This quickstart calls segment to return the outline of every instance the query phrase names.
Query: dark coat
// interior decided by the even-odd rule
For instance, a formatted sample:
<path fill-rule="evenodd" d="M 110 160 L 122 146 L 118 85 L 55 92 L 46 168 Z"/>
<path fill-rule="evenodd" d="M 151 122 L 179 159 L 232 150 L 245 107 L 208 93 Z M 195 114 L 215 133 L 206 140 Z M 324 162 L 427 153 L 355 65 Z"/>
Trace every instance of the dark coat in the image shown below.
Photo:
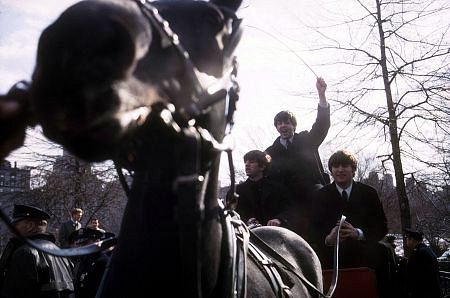
<path fill-rule="evenodd" d="M 8 254 L 5 261 L 6 267 L 1 269 L 4 280 L 1 292 L 1 297 L 13 298 L 20 297 L 28 297 L 32 298 L 41 297 L 72 297 L 74 291 L 72 266 L 68 259 L 49 255 L 35 249 L 24 243 L 20 240 L 13 238 L 8 245 L 11 249 Z M 56 248 L 55 237 L 50 234 L 37 234 L 29 237 L 29 238 L 44 246 L 51 248 Z"/>
<path fill-rule="evenodd" d="M 286 187 L 274 181 L 271 181 L 265 177 L 256 182 L 252 181 L 248 179 L 244 182 L 236 186 L 236 192 L 239 196 L 236 210 L 244 222 L 253 217 L 257 219 L 261 225 L 265 225 L 268 220 L 276 218 L 280 220 L 285 227 L 286 223 L 286 219 L 284 214 L 292 203 L 292 199 L 291 195 Z"/>
<path fill-rule="evenodd" d="M 94 254 L 82 257 L 80 261 L 77 265 L 76 270 L 74 283 L 75 289 L 75 297 L 84 298 L 94 298 L 96 294 L 102 279 L 104 272 L 109 260 L 110 256 L 103 252 L 99 252 Z"/>
<path fill-rule="evenodd" d="M 437 258 L 432 249 L 423 243 L 419 243 L 412 252 L 408 260 L 406 272 L 407 276 L 407 285 L 408 297 L 413 298 L 440 298 L 441 294 L 439 280 L 439 268 Z"/>
<path fill-rule="evenodd" d="M 81 223 L 77 222 L 76 224 L 72 219 L 61 224 L 58 236 L 58 240 L 60 244 L 60 247 L 65 248 L 71 247 L 70 243 L 69 238 L 72 233 L 77 230 L 81 228 Z"/>
<path fill-rule="evenodd" d="M 271 146 L 265 150 L 272 158 L 271 166 L 268 171 L 268 177 L 285 185 L 290 189 L 297 200 L 303 200 L 312 187 L 317 184 L 325 184 L 329 183 L 328 175 L 324 173 L 324 171 L 318 151 L 319 147 L 327 135 L 330 124 L 330 109 L 319 106 L 316 120 L 310 131 L 303 131 L 299 133 L 295 133 L 292 143 L 287 150 L 280 142 L 280 137 L 277 138 Z"/>
<path fill-rule="evenodd" d="M 322 263 L 323 268 L 332 268 L 333 262 L 333 247 L 325 246 L 325 239 L 340 218 L 342 214 L 346 216 L 346 220 L 356 228 L 362 229 L 366 240 L 349 240 L 340 243 L 339 263 L 341 268 L 346 268 L 366 266 L 373 268 L 378 261 L 375 250 L 380 248 L 378 241 L 382 240 L 387 232 L 387 222 L 385 214 L 377 193 L 375 189 L 365 184 L 358 182 L 353 182 L 352 192 L 347 202 L 344 202 L 339 193 L 334 182 L 318 190 L 313 196 L 311 216 L 310 237 L 313 247 L 317 252 Z"/>

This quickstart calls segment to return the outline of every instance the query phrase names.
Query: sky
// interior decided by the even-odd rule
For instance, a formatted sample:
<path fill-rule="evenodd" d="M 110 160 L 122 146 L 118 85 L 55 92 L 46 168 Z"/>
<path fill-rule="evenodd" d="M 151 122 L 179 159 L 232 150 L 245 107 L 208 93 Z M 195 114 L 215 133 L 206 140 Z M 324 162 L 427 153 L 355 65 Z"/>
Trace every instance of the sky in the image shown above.
<path fill-rule="evenodd" d="M 309 129 L 315 118 L 315 108 L 318 101 L 315 88 L 315 76 L 302 62 L 297 56 L 303 55 L 299 44 L 290 44 L 289 35 L 283 36 L 282 32 L 291 30 L 291 26 L 300 26 L 295 20 L 302 12 L 308 18 L 314 17 L 311 13 L 311 5 L 318 6 L 321 1 L 301 1 L 302 5 L 297 1 L 284 1 L 284 7 L 273 7 L 274 1 L 260 0 L 256 1 L 244 1 L 238 15 L 244 19 L 244 34 L 236 52 L 239 63 L 238 79 L 241 90 L 240 99 L 235 117 L 235 125 L 232 131 L 235 147 L 234 155 L 236 167 L 243 169 L 242 157 L 245 152 L 254 149 L 264 149 L 272 143 L 277 134 L 273 124 L 273 117 L 279 110 L 291 109 L 302 119 L 299 123 L 299 129 Z M 77 1 L 67 0 L 52 0 L 28 1 L 20 0 L 16 1 L 0 0 L 0 92 L 5 93 L 16 82 L 23 79 L 29 80 L 34 67 L 37 43 L 41 31 L 47 26 L 66 8 Z M 31 161 L 20 158 L 37 143 L 28 138 L 26 146 L 10 155 L 9 160 L 18 160 L 18 166 L 23 166 Z M 226 166 L 221 168 L 221 180 L 227 180 L 228 175 Z M 292 94 L 298 92 L 306 94 L 306 99 Z M 298 53 L 294 54 L 290 52 L 295 48 Z M 303 34 L 309 34 L 306 28 Z M 307 52 L 304 59 L 307 60 Z"/>
<path fill-rule="evenodd" d="M 233 153 L 237 170 L 243 172 L 242 156 L 249 150 L 258 149 L 263 150 L 272 144 L 277 135 L 273 122 L 274 115 L 281 110 L 291 110 L 297 116 L 298 124 L 297 131 L 309 130 L 315 119 L 318 99 L 315 87 L 316 76 L 322 76 L 328 83 L 328 98 L 335 96 L 341 71 L 340 66 L 325 64 L 326 58 L 310 48 L 322 38 L 312 27 L 328 25 L 337 13 L 357 14 L 362 12 L 353 0 L 286 0 L 280 1 L 258 0 L 244 1 L 237 15 L 243 18 L 244 34 L 236 52 L 239 64 L 238 79 L 241 90 L 232 135 L 235 145 Z M 29 80 L 33 69 L 38 38 L 43 29 L 51 23 L 65 8 L 78 1 L 68 0 L 43 0 L 37 1 L 15 0 L 0 0 L 0 93 L 4 93 L 16 82 L 23 79 Z M 373 154 L 385 149 L 382 145 L 376 144 L 366 135 L 358 135 L 359 142 L 353 142 L 348 133 L 341 133 L 346 129 L 336 124 L 346 116 L 344 111 L 334 110 L 334 104 L 331 100 L 332 120 L 332 127 L 320 150 L 323 161 L 337 149 L 346 149 L 359 153 L 363 151 Z M 46 149 L 45 144 L 27 137 L 26 147 L 14 152 L 7 159 L 11 161 L 18 160 L 18 166 L 23 166 L 32 161 L 23 159 L 24 153 L 39 145 Z M 226 186 L 228 179 L 227 162 L 223 159 L 220 177 L 222 184 Z M 337 31 L 330 34 L 337 40 L 346 33 Z M 374 97 L 374 102 L 380 100 Z"/>

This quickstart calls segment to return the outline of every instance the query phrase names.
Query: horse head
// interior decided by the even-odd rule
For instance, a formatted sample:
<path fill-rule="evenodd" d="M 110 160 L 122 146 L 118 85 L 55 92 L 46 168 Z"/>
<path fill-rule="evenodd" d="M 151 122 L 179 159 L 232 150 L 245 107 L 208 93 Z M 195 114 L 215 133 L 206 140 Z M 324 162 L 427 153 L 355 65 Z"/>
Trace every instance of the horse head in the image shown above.
<path fill-rule="evenodd" d="M 235 14 L 241 0 L 183 1 L 143 1 L 96 0 L 79 2 L 69 8 L 52 24 L 44 30 L 39 41 L 36 65 L 30 89 L 32 106 L 37 122 L 41 124 L 45 135 L 81 158 L 92 161 L 112 159 L 133 170 L 134 177 L 118 240 L 102 292 L 103 297 L 121 297 L 149 291 L 158 285 L 171 289 L 174 296 L 196 296 L 203 292 L 207 297 L 217 290 L 221 265 L 222 233 L 218 210 L 217 189 L 219 154 L 213 147 L 222 141 L 227 123 L 233 111 L 225 108 L 235 106 L 229 102 L 235 73 L 233 52 L 240 39 L 240 21 Z M 183 287 L 175 289 L 170 284 L 182 281 Z"/>

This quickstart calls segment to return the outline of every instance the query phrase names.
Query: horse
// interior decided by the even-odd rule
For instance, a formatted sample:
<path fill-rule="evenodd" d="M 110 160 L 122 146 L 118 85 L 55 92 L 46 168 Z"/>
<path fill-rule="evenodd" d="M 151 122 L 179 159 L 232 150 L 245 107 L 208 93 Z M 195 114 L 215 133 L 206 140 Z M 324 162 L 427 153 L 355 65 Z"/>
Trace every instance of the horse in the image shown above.
<path fill-rule="evenodd" d="M 119 168 L 129 169 L 133 177 L 117 243 L 97 296 L 109 297 L 155 296 L 161 293 L 166 297 L 318 297 L 322 289 L 322 271 L 317 255 L 304 239 L 287 229 L 276 227 L 258 227 L 249 231 L 227 203 L 217 199 L 218 172 L 222 150 L 228 150 L 223 141 L 232 124 L 238 91 L 236 82 L 237 68 L 234 52 L 241 36 L 241 21 L 236 14 L 242 0 L 178 1 L 148 1 L 93 0 L 76 3 L 61 14 L 58 19 L 43 31 L 39 40 L 36 64 L 31 81 L 24 92 L 29 104 L 29 123 L 41 125 L 46 136 L 79 157 L 88 161 L 113 160 Z M 247 258 L 247 248 L 257 253 Z M 230 230 L 232 224 L 238 228 Z"/>

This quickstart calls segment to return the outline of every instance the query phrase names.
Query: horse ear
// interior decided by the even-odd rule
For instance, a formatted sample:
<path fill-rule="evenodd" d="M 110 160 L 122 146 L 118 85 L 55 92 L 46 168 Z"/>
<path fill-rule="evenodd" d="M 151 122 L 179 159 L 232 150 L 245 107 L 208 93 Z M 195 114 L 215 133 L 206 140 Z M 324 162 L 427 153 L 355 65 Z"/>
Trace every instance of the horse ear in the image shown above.
<path fill-rule="evenodd" d="M 210 0 L 210 3 L 220 6 L 226 7 L 234 11 L 237 11 L 240 6 L 242 2 L 242 0 Z"/>

